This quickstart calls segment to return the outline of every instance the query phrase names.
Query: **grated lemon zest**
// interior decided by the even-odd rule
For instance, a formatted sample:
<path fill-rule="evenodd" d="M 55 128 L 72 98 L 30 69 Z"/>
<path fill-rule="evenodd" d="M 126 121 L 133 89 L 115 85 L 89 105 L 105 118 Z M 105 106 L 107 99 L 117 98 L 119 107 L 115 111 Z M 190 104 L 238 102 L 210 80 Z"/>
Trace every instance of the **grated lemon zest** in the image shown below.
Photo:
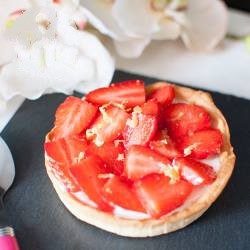
<path fill-rule="evenodd" d="M 193 149 L 194 149 L 201 143 L 195 143 L 189 146 L 184 149 L 184 156 L 187 156 L 191 154 Z"/>
<path fill-rule="evenodd" d="M 92 129 L 87 129 L 86 132 L 86 137 L 87 139 L 91 139 L 93 136 L 97 134 L 97 132 L 96 128 L 90 128 Z"/>
<path fill-rule="evenodd" d="M 98 174 L 98 178 L 103 179 L 111 178 L 114 177 L 114 174 L 110 173 L 107 173 L 103 174 Z"/>
<path fill-rule="evenodd" d="M 75 157 L 74 159 L 74 163 L 79 163 L 83 158 L 84 160 L 85 154 L 85 153 L 81 151 L 78 156 L 79 157 Z"/>
<path fill-rule="evenodd" d="M 104 106 L 101 106 L 99 109 L 102 115 L 104 121 L 108 123 L 112 123 L 113 121 L 113 120 L 108 114 L 106 111 Z"/>
<path fill-rule="evenodd" d="M 119 161 L 123 161 L 125 158 L 124 154 L 118 154 L 117 160 Z"/>
<path fill-rule="evenodd" d="M 126 125 L 127 125 L 132 128 L 134 128 L 138 125 L 139 121 L 138 118 L 138 114 L 142 113 L 142 111 L 141 107 L 137 106 L 133 108 L 133 110 L 131 119 L 128 119 L 126 123 Z"/>
<path fill-rule="evenodd" d="M 169 164 L 166 165 L 162 163 L 159 164 L 159 165 L 163 174 L 166 176 L 168 176 L 170 179 L 170 184 L 173 184 L 180 180 L 179 168 L 177 166 L 173 165 L 173 166 Z"/>

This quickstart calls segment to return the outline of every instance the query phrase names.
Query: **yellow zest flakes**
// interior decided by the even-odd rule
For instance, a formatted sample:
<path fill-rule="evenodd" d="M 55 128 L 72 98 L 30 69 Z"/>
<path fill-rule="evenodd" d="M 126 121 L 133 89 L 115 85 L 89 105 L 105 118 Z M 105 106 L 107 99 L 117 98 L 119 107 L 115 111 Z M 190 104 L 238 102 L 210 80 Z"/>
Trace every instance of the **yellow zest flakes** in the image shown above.
<path fill-rule="evenodd" d="M 122 103 L 113 103 L 113 106 L 115 106 L 123 110 L 125 110 L 125 106 L 123 101 Z"/>
<path fill-rule="evenodd" d="M 164 139 L 159 141 L 164 144 L 168 144 L 168 143 L 167 139 Z"/>
<path fill-rule="evenodd" d="M 103 120 L 108 123 L 112 123 L 113 121 L 113 120 L 108 114 L 105 109 L 106 107 L 105 106 L 101 106 L 99 109 L 103 117 Z"/>
<path fill-rule="evenodd" d="M 85 154 L 84 152 L 80 152 L 78 156 L 79 157 L 74 158 L 74 163 L 79 163 L 83 158 L 84 160 Z"/>
<path fill-rule="evenodd" d="M 187 156 L 191 154 L 193 149 L 194 149 L 201 143 L 195 143 L 189 146 L 184 149 L 184 156 Z"/>
<path fill-rule="evenodd" d="M 124 154 L 118 154 L 117 160 L 119 161 L 123 161 L 125 158 Z"/>
<path fill-rule="evenodd" d="M 180 176 L 178 167 L 174 165 L 173 166 L 168 164 L 169 165 L 166 165 L 162 163 L 159 164 L 159 165 L 163 174 L 166 176 L 168 176 L 170 179 L 170 184 L 173 184 L 180 180 Z"/>
<path fill-rule="evenodd" d="M 114 141 L 115 148 L 116 147 L 118 147 L 120 143 L 124 143 L 124 140 L 118 140 L 118 139 Z"/>
<path fill-rule="evenodd" d="M 137 114 L 142 113 L 142 108 L 138 106 L 135 106 L 133 110 L 134 113 L 139 113 Z"/>
<path fill-rule="evenodd" d="M 126 101 L 123 101 L 120 103 L 113 102 L 115 103 L 111 102 L 108 102 L 108 103 L 101 106 L 101 107 L 106 108 L 110 106 L 114 106 L 119 108 L 123 110 L 125 110 L 125 104 L 128 102 Z"/>
<path fill-rule="evenodd" d="M 112 194 L 112 190 L 108 187 L 106 187 L 105 190 L 105 192 Z"/>
<path fill-rule="evenodd" d="M 114 177 L 114 174 L 110 173 L 107 173 L 103 174 L 98 174 L 98 178 L 102 179 L 106 179 Z"/>
<path fill-rule="evenodd" d="M 97 146 L 99 147 L 103 145 L 104 143 L 104 141 L 100 138 L 98 137 L 100 136 L 96 136 L 96 137 L 93 141 L 96 145 Z"/>
<path fill-rule="evenodd" d="M 86 132 L 86 137 L 87 139 L 91 139 L 93 136 L 97 134 L 97 130 L 94 128 L 90 128 L 92 129 L 87 129 Z"/>
<path fill-rule="evenodd" d="M 138 118 L 138 114 L 142 113 L 142 111 L 141 107 L 137 106 L 133 108 L 133 110 L 131 119 L 128 119 L 126 123 L 126 125 L 127 125 L 132 128 L 134 128 L 138 125 L 139 121 Z"/>

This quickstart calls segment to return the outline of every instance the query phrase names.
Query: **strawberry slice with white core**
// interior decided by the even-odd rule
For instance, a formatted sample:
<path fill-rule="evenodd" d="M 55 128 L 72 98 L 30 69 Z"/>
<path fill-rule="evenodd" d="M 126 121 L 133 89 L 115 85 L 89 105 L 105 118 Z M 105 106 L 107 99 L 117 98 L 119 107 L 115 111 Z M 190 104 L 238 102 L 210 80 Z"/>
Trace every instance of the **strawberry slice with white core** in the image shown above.
<path fill-rule="evenodd" d="M 216 155 L 216 154 L 220 153 L 220 149 L 222 145 L 223 141 L 223 139 L 222 135 L 220 131 L 216 129 L 206 129 L 208 130 L 199 131 L 190 136 L 183 137 L 180 141 L 178 145 L 178 146 L 183 152 L 185 156 L 189 156 L 196 159 L 204 159 L 210 156 Z"/>
<path fill-rule="evenodd" d="M 216 178 L 216 173 L 213 169 L 212 167 L 207 164 L 186 157 L 182 157 L 175 160 L 174 164 L 178 167 L 180 171 L 181 177 L 194 185 L 202 185 L 211 184 Z"/>
<path fill-rule="evenodd" d="M 53 131 L 54 139 L 65 137 L 71 135 L 76 135 L 86 130 L 91 123 L 95 117 L 98 110 L 96 106 L 86 101 L 76 97 L 70 96 L 59 106 L 56 112 L 56 116 L 55 127 Z"/>
<path fill-rule="evenodd" d="M 171 137 L 176 138 L 178 138 L 184 136 L 189 135 L 197 131 L 209 128 L 211 127 L 211 120 L 210 116 L 205 109 L 199 106 L 194 104 L 177 103 L 171 105 L 166 108 L 165 113 L 165 120 L 167 128 Z"/>
<path fill-rule="evenodd" d="M 161 217 L 161 216 L 166 214 L 179 207 L 184 203 L 193 190 L 193 185 L 183 180 L 178 181 L 174 184 L 172 184 L 169 177 L 163 175 L 157 174 L 153 174 L 144 177 L 144 178 L 137 181 L 134 184 L 137 195 L 142 204 L 146 210 L 152 217 L 157 218 Z"/>
<path fill-rule="evenodd" d="M 126 209 L 139 212 L 144 212 L 145 214 L 145 210 L 140 202 L 137 197 L 135 193 L 131 184 L 126 182 L 122 180 L 118 177 L 117 176 L 113 176 L 108 180 L 104 186 L 103 190 L 103 194 L 106 199 L 114 204 L 123 208 Z"/>
<path fill-rule="evenodd" d="M 144 82 L 139 80 L 129 80 L 131 81 L 126 81 L 114 84 L 112 84 L 108 87 L 100 88 L 90 92 L 90 93 L 86 95 L 86 99 L 91 102 L 99 105 L 103 105 L 109 103 L 118 103 L 123 104 L 128 108 L 134 107 L 134 106 L 143 104 L 145 101 L 145 93 Z"/>
<path fill-rule="evenodd" d="M 91 127 L 91 128 L 86 131 L 86 135 L 87 139 L 92 139 L 94 143 L 98 146 L 102 146 L 105 142 L 111 142 L 117 138 L 122 132 L 125 127 L 127 119 L 129 118 L 129 114 L 125 111 L 117 107 L 113 106 L 109 106 L 106 108 L 101 109 L 101 113 L 94 122 Z"/>
<path fill-rule="evenodd" d="M 135 180 L 139 179 L 149 174 L 154 173 L 163 173 L 170 176 L 173 182 L 174 181 L 178 180 L 178 171 L 171 166 L 171 161 L 166 157 L 162 155 L 157 153 L 149 148 L 137 145 L 132 145 L 129 149 L 125 159 L 124 173 L 126 177 L 130 179 Z"/>
<path fill-rule="evenodd" d="M 107 178 L 103 178 L 107 173 L 107 171 L 104 166 L 104 164 L 98 157 L 94 156 L 90 156 L 85 159 L 79 163 L 74 165 L 69 169 L 80 187 L 90 200 L 94 202 L 101 210 L 108 211 L 112 211 L 113 209 L 106 201 L 101 192 L 102 192 L 103 187 L 107 180 Z"/>
<path fill-rule="evenodd" d="M 133 113 L 132 111 L 131 118 L 126 122 L 126 126 L 123 132 L 124 144 L 126 148 L 128 148 L 132 145 L 141 145 L 146 146 L 149 142 L 154 136 L 157 130 L 157 116 L 153 115 L 147 115 L 142 113 L 142 109 L 139 107 L 135 107 Z"/>

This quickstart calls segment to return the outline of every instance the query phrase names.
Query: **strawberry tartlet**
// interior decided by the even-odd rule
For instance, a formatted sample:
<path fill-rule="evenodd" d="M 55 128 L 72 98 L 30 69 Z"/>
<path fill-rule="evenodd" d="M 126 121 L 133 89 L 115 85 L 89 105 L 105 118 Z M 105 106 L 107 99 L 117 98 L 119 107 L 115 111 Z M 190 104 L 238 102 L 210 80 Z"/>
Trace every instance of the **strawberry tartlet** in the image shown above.
<path fill-rule="evenodd" d="M 203 214 L 221 193 L 230 177 L 234 167 L 235 157 L 230 141 L 230 135 L 226 121 L 221 113 L 214 104 L 210 95 L 202 91 L 198 91 L 162 82 L 156 83 L 145 87 L 143 81 L 137 80 L 131 80 L 124 82 L 112 84 L 108 87 L 94 90 L 82 98 L 70 96 L 58 107 L 55 116 L 54 128 L 47 134 L 45 142 L 45 163 L 47 172 L 61 200 L 71 213 L 81 220 L 105 230 L 124 236 L 137 237 L 143 237 L 154 236 L 171 232 L 186 226 Z"/>

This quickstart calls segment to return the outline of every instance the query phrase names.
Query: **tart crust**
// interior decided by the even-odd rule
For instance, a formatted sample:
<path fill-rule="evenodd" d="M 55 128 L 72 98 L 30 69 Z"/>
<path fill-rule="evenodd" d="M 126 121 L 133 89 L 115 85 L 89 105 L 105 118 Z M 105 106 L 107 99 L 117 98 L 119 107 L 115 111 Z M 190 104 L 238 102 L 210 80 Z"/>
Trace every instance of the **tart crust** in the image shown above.
<path fill-rule="evenodd" d="M 69 193 L 61 188 L 60 184 L 51 171 L 49 159 L 45 156 L 45 164 L 48 175 L 59 197 L 68 210 L 79 219 L 85 222 L 107 231 L 123 236 L 134 237 L 150 237 L 169 233 L 182 228 L 188 225 L 201 216 L 211 205 L 222 192 L 232 173 L 236 158 L 230 143 L 230 132 L 226 120 L 220 111 L 215 105 L 209 93 L 201 91 L 197 91 L 189 88 L 173 85 L 175 89 L 176 99 L 182 101 L 199 105 L 205 108 L 211 116 L 213 122 L 212 127 L 219 129 L 222 132 L 224 141 L 221 151 L 219 155 L 220 167 L 217 173 L 217 178 L 202 195 L 188 206 L 180 210 L 163 216 L 159 219 L 143 219 L 145 220 L 127 219 L 121 218 L 109 213 L 104 212 L 92 207 L 85 205 L 76 199 Z M 157 83 L 147 86 L 145 91 L 150 92 L 155 89 L 162 86 L 167 83 L 161 82 L 157 82 Z M 50 133 L 46 137 L 46 141 L 50 141 Z"/>

